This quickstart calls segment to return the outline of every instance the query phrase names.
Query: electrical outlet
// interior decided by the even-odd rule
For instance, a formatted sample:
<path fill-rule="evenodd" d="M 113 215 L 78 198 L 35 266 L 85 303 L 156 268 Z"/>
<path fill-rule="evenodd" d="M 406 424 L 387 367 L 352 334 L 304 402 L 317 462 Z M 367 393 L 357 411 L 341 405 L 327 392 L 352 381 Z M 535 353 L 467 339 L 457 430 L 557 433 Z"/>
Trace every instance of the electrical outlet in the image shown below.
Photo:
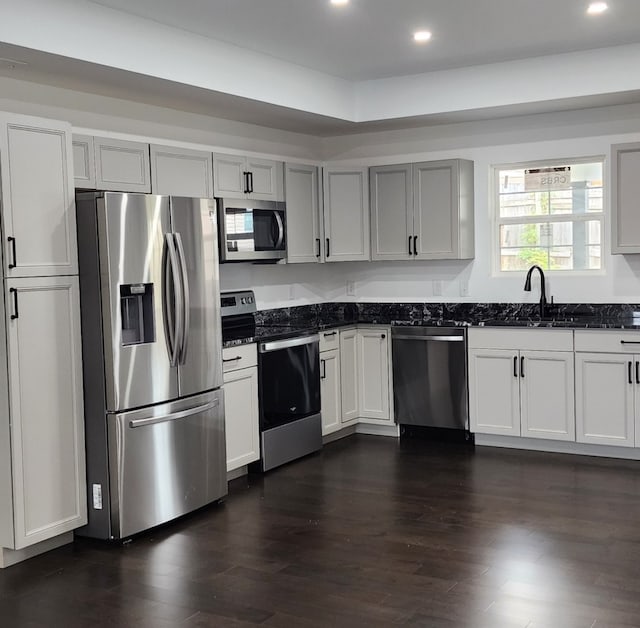
<path fill-rule="evenodd" d="M 459 284 L 459 288 L 460 296 L 463 297 L 467 297 L 469 294 L 469 289 L 468 282 L 465 280 L 461 280 Z"/>
<path fill-rule="evenodd" d="M 432 286 L 433 284 L 433 295 L 436 296 L 442 296 L 443 292 L 443 282 L 440 280 L 434 280 Z"/>
<path fill-rule="evenodd" d="M 347 296 L 355 296 L 356 292 L 356 288 L 355 281 L 349 280 L 347 280 L 346 285 L 346 292 Z"/>

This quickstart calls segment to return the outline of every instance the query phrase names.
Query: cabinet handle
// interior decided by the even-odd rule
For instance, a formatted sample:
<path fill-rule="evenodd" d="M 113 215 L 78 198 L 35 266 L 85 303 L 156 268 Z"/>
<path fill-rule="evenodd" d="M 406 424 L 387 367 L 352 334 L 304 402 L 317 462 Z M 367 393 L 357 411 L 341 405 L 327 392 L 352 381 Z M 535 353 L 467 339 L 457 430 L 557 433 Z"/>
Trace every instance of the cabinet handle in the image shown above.
<path fill-rule="evenodd" d="M 622 340 L 621 339 L 620 344 L 624 345 L 627 344 L 633 345 L 640 344 L 640 341 L 629 341 Z"/>
<path fill-rule="evenodd" d="M 242 356 L 238 356 L 236 357 L 227 359 L 223 359 L 223 363 L 227 363 L 234 362 L 238 361 L 242 359 Z"/>
<path fill-rule="evenodd" d="M 17 263 L 16 246 L 16 241 L 15 237 L 8 237 L 7 239 L 11 247 L 12 251 L 12 262 L 8 264 L 8 269 L 16 268 Z"/>
<path fill-rule="evenodd" d="M 326 238 L 326 257 L 327 259 L 330 255 L 330 239 L 328 238 Z"/>
<path fill-rule="evenodd" d="M 518 376 L 518 357 L 516 356 L 514 356 L 513 361 L 513 374 L 516 379 Z"/>
<path fill-rule="evenodd" d="M 640 384 L 640 362 L 636 360 L 635 364 L 636 384 Z"/>
<path fill-rule="evenodd" d="M 408 239 L 408 254 L 411 255 L 413 254 L 412 249 L 412 236 L 409 236 Z"/>
<path fill-rule="evenodd" d="M 323 335 L 325 338 L 337 335 L 337 332 L 333 331 L 334 332 L 327 332 L 323 333 Z"/>
<path fill-rule="evenodd" d="M 418 237 L 419 236 L 415 235 L 413 241 L 414 239 L 413 243 L 414 255 L 416 256 L 418 255 L 417 246 Z"/>
<path fill-rule="evenodd" d="M 628 382 L 629 384 L 633 384 L 632 373 L 632 361 L 629 361 L 628 364 Z"/>
<path fill-rule="evenodd" d="M 385 334 L 381 334 L 381 339 L 385 339 L 386 337 L 386 335 Z"/>
<path fill-rule="evenodd" d="M 17 289 L 13 288 L 10 288 L 10 294 L 11 292 L 13 296 L 14 306 L 14 312 L 15 313 L 11 314 L 11 320 L 15 320 L 19 318 L 18 299 L 18 293 Z"/>
<path fill-rule="evenodd" d="M 253 184 L 253 174 L 252 172 L 248 172 L 248 188 L 249 186 L 248 192 L 251 193 L 254 191 Z"/>
<path fill-rule="evenodd" d="M 249 174 L 246 170 L 244 173 L 243 171 L 244 183 L 244 194 L 249 193 L 249 181 L 248 176 Z"/>
<path fill-rule="evenodd" d="M 526 358 L 522 357 L 520 359 L 520 374 L 521 378 L 525 378 L 525 374 L 524 367 L 525 359 Z"/>
<path fill-rule="evenodd" d="M 321 254 L 321 242 L 320 238 L 316 238 L 316 244 L 317 250 L 316 257 L 320 258 Z"/>
<path fill-rule="evenodd" d="M 323 359 L 320 360 L 320 361 L 322 369 L 321 377 L 319 378 L 324 379 L 326 378 L 326 361 Z"/>

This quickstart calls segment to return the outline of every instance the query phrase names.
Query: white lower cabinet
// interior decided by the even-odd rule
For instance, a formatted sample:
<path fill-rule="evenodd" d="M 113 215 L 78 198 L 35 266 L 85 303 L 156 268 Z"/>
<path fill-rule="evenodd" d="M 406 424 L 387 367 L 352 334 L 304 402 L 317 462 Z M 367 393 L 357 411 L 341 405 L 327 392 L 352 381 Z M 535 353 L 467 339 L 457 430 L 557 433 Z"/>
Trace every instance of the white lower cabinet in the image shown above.
<path fill-rule="evenodd" d="M 9 388 L 7 425 L 0 426 L 0 457 L 5 462 L 10 461 L 11 479 L 9 492 L 6 478 L 0 478 L 0 534 L 3 547 L 19 550 L 74 530 L 87 522 L 84 439 L 84 421 L 79 297 L 78 277 L 74 276 L 13 279 L 6 280 L 6 308 L 8 378 Z M 4 439 L 8 434 L 10 443 Z"/>
<path fill-rule="evenodd" d="M 575 440 L 573 340 L 572 332 L 564 330 L 523 330 L 471 329 L 469 333 L 469 402 L 471 431 L 476 433 L 571 441 Z"/>
<path fill-rule="evenodd" d="M 322 436 L 332 433 L 342 428 L 341 388 L 340 383 L 341 379 L 340 358 L 340 353 L 338 349 L 325 351 L 320 353 L 321 402 L 322 424 Z"/>
<path fill-rule="evenodd" d="M 357 329 L 340 330 L 340 355 L 341 377 L 341 418 L 342 424 L 354 423 L 359 417 L 358 367 Z"/>
<path fill-rule="evenodd" d="M 223 352 L 225 417 L 227 472 L 232 471 L 260 459 L 258 392 L 257 357 L 256 345 L 245 345 L 240 347 L 225 348 Z"/>
<path fill-rule="evenodd" d="M 636 370 L 640 356 L 611 353 L 586 353 L 578 352 L 576 356 L 576 399 L 577 421 L 577 441 L 583 443 L 632 447 L 636 444 L 636 436 L 640 431 L 636 426 L 636 414 L 640 414 L 639 400 L 640 387 L 636 381 Z"/>
<path fill-rule="evenodd" d="M 357 356 L 358 360 L 357 377 L 359 415 L 361 422 L 374 423 L 393 423 L 390 408 L 390 345 L 389 341 L 390 333 L 387 328 L 373 327 L 375 328 L 357 328 Z"/>

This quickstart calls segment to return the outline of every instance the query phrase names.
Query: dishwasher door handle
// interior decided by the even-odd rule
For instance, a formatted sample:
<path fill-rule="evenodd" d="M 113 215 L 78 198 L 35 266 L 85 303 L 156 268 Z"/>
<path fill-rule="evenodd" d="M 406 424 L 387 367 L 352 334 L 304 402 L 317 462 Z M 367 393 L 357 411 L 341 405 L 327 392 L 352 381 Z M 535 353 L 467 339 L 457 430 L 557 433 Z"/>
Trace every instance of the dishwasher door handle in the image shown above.
<path fill-rule="evenodd" d="M 433 342 L 464 342 L 464 336 L 421 336 L 399 335 L 392 335 L 392 340 L 398 339 L 407 340 L 413 340 Z"/>

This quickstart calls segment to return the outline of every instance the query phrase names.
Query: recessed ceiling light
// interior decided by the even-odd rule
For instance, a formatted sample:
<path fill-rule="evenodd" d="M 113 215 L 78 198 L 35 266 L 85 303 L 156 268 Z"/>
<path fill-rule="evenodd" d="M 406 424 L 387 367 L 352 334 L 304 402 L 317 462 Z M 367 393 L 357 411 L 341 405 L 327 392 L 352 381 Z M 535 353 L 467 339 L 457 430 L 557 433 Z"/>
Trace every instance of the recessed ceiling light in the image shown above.
<path fill-rule="evenodd" d="M 414 40 L 417 42 L 422 43 L 426 42 L 430 40 L 433 34 L 429 31 L 418 31 L 414 33 Z"/>
<path fill-rule="evenodd" d="M 349 0 L 330 0 L 331 4 L 333 5 L 340 6 L 348 4 Z"/>
<path fill-rule="evenodd" d="M 600 14 L 604 12 L 609 8 L 606 2 L 592 2 L 587 9 L 587 13 L 590 15 L 595 15 Z"/>

